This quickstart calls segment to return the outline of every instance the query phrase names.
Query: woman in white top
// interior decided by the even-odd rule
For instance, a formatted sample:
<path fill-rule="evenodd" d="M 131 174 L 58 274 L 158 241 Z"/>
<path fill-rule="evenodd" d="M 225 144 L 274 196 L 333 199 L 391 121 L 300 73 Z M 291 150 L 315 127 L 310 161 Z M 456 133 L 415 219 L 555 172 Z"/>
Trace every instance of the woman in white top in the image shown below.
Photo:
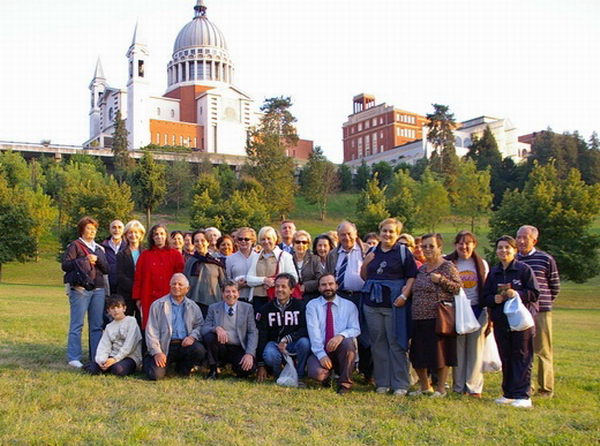
<path fill-rule="evenodd" d="M 273 227 L 265 226 L 259 232 L 258 236 L 262 251 L 255 257 L 253 257 L 246 279 L 247 285 L 252 287 L 251 293 L 253 306 L 255 313 L 259 311 L 261 307 L 269 301 L 268 296 L 268 289 L 274 286 L 274 278 L 276 274 L 283 273 L 289 273 L 298 281 L 298 275 L 293 260 L 292 255 L 283 251 L 276 245 L 277 241 L 277 233 Z"/>
<path fill-rule="evenodd" d="M 259 255 L 253 250 L 256 243 L 256 233 L 254 229 L 247 227 L 241 227 L 236 234 L 236 239 L 239 250 L 227 257 L 226 266 L 226 277 L 234 281 L 238 284 L 239 292 L 239 299 L 243 301 L 249 302 L 251 295 L 251 288 L 247 285 L 246 276 L 252 262 L 252 258 Z"/>
<path fill-rule="evenodd" d="M 481 397 L 483 386 L 483 375 L 481 371 L 486 328 L 488 317 L 486 310 L 481 305 L 483 286 L 489 270 L 488 263 L 476 253 L 477 239 L 471 232 L 465 230 L 458 233 L 454 239 L 455 251 L 447 256 L 447 260 L 451 260 L 456 266 L 459 272 L 465 292 L 471 304 L 471 308 L 481 324 L 481 328 L 475 332 L 457 337 L 457 352 L 458 366 L 453 368 L 453 390 L 458 393 L 465 394 L 475 397 Z"/>

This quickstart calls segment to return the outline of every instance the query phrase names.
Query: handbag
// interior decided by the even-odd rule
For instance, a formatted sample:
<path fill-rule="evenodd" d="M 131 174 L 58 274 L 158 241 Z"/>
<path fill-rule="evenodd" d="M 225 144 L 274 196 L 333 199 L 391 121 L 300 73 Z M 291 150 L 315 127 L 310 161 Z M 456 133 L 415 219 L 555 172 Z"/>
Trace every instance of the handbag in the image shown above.
<path fill-rule="evenodd" d="M 534 322 L 533 317 L 521 300 L 519 294 L 507 300 L 505 303 L 503 311 L 507 318 L 511 329 L 511 331 L 524 331 L 534 326 Z"/>
<path fill-rule="evenodd" d="M 455 310 L 454 303 L 449 301 L 439 301 L 437 307 L 436 330 L 436 334 L 440 336 L 457 336 L 457 333 L 455 329 Z"/>
<path fill-rule="evenodd" d="M 300 284 L 297 282 L 292 291 L 291 298 L 302 299 L 302 292 L 300 288 Z M 268 300 L 271 301 L 275 298 L 275 288 L 274 286 L 267 289 Z M 283 251 L 279 255 L 277 262 L 276 270 L 274 275 L 269 277 L 274 279 L 279 273 L 279 265 L 280 261 Z"/>
<path fill-rule="evenodd" d="M 84 271 L 81 267 L 75 258 L 75 269 L 72 284 L 74 286 L 79 286 L 83 288 L 88 291 L 94 290 L 96 287 L 94 282 L 91 278 L 89 274 Z M 76 242 L 83 250 L 86 256 L 90 254 L 82 243 Z"/>
<path fill-rule="evenodd" d="M 455 326 L 457 334 L 462 335 L 472 333 L 480 329 L 481 325 L 475 316 L 470 303 L 463 288 L 461 287 L 458 294 L 454 295 L 455 311 Z"/>
<path fill-rule="evenodd" d="M 289 354 L 284 354 L 284 357 L 286 364 L 276 382 L 278 385 L 286 387 L 298 387 L 299 380 L 297 371 L 292 358 Z"/>
<path fill-rule="evenodd" d="M 482 357 L 482 365 L 481 372 L 496 372 L 502 370 L 502 365 L 501 360 L 496 342 L 493 333 L 489 333 L 485 340 Z"/>

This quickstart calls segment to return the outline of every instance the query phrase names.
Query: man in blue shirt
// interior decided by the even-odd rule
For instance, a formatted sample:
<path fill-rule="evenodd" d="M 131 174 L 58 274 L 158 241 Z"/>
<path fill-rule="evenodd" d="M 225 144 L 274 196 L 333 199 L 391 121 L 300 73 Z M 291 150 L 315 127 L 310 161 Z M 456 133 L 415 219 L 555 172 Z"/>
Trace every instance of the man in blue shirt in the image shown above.
<path fill-rule="evenodd" d="M 337 394 L 343 394 L 348 393 L 352 385 L 351 376 L 355 366 L 356 350 L 355 340 L 360 334 L 360 330 L 357 307 L 351 302 L 337 295 L 337 283 L 334 274 L 325 274 L 319 278 L 319 290 L 322 294 L 319 298 L 311 300 L 306 306 L 306 321 L 313 355 L 308 358 L 308 376 L 320 382 L 327 382 L 334 370 L 339 376 L 337 382 Z"/>

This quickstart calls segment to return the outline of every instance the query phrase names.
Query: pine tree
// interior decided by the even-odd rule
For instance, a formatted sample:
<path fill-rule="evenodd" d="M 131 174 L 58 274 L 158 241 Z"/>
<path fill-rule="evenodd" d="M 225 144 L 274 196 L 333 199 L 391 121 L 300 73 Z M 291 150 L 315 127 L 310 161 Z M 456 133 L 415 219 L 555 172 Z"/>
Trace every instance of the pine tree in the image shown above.
<path fill-rule="evenodd" d="M 282 218 L 294 208 L 294 196 L 297 189 L 295 178 L 295 167 L 293 159 L 286 155 L 286 146 L 297 144 L 298 138 L 293 124 L 296 120 L 288 109 L 292 106 L 291 98 L 278 97 L 266 100 L 261 109 L 264 113 L 257 128 L 252 131 L 247 145 L 248 163 L 246 170 L 260 182 L 265 192 L 266 203 L 272 218 Z"/>
<path fill-rule="evenodd" d="M 435 151 L 430 160 L 431 169 L 443 177 L 445 186 L 448 191 L 450 199 L 454 202 L 456 196 L 455 191 L 455 187 L 456 180 L 459 174 L 459 159 L 456 154 L 454 134 L 453 131 L 456 126 L 456 122 L 454 118 L 454 114 L 449 111 L 449 106 L 437 104 L 431 104 L 434 108 L 434 112 L 427 115 L 428 123 L 428 128 L 427 139 L 433 146 Z"/>
<path fill-rule="evenodd" d="M 135 161 L 130 156 L 130 152 L 128 146 L 128 132 L 126 128 L 125 120 L 122 119 L 121 111 L 117 110 L 114 121 L 114 125 L 112 149 L 116 176 L 117 176 L 120 185 L 122 184 L 125 177 L 131 170 L 135 164 Z"/>

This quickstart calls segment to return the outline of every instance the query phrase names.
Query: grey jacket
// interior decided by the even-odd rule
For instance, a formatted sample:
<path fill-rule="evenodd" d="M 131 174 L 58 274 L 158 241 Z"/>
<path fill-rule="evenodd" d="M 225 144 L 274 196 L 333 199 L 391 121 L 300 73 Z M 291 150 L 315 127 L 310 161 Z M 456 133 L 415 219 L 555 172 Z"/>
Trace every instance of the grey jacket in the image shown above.
<path fill-rule="evenodd" d="M 168 356 L 169 347 L 173 331 L 172 322 L 172 307 L 170 293 L 154 302 L 150 307 L 148 319 L 145 332 L 146 342 L 149 353 L 153 356 L 161 352 Z M 185 313 L 184 316 L 187 335 L 192 337 L 198 341 L 201 341 L 201 328 L 204 321 L 202 314 L 198 306 L 188 298 L 184 298 Z"/>
<path fill-rule="evenodd" d="M 331 249 L 326 260 L 326 272 L 330 274 L 336 274 L 336 270 L 337 262 L 339 255 L 339 250 L 344 248 L 340 244 L 338 247 Z M 364 259 L 364 257 L 368 247 L 364 242 L 357 238 L 356 242 L 361 249 L 362 254 Z"/>
<path fill-rule="evenodd" d="M 247 354 L 255 356 L 258 342 L 258 332 L 256 327 L 254 313 L 252 305 L 238 300 L 237 305 L 237 325 L 236 330 L 242 346 Z M 203 335 L 214 332 L 217 326 L 222 326 L 225 313 L 224 302 L 217 302 L 209 306 L 208 313 L 201 330 Z"/>

